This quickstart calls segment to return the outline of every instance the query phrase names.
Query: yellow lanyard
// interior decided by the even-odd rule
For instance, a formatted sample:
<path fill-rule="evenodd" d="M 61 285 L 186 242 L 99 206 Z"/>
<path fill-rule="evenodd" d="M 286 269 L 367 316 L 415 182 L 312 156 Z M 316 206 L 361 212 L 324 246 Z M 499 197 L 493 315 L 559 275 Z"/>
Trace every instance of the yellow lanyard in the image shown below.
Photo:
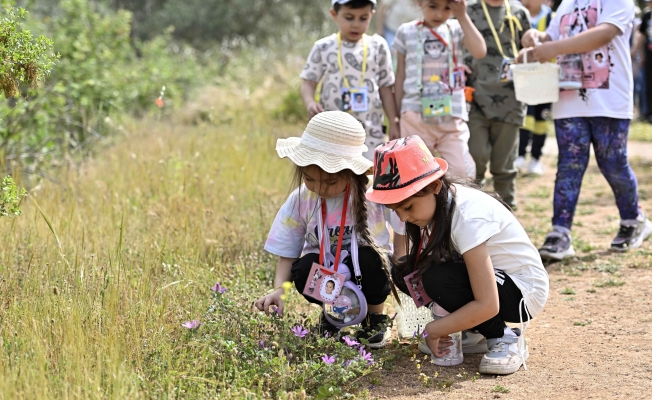
<path fill-rule="evenodd" d="M 513 59 L 518 55 L 518 50 L 515 41 L 516 40 L 514 26 L 515 22 L 520 32 L 522 30 L 522 26 L 516 17 L 511 14 L 511 7 L 509 3 L 509 0 L 505 0 L 506 15 L 505 17 L 509 22 L 511 34 L 511 43 L 513 51 Z M 484 0 L 480 0 L 483 8 L 484 13 L 497 45 L 499 51 L 503 57 L 503 58 L 507 59 L 503 51 L 500 39 L 497 33 L 492 20 Z M 502 33 L 504 26 L 504 20 L 501 25 L 500 33 Z"/>
<path fill-rule="evenodd" d="M 350 86 L 343 67 L 342 56 L 342 44 L 341 35 L 338 31 L 337 37 L 338 45 L 338 51 L 337 56 L 339 68 L 343 78 L 343 82 L 346 88 L 350 88 Z M 363 44 L 363 56 L 362 65 L 361 78 L 359 84 L 361 88 L 364 84 L 364 79 L 366 71 L 367 65 L 367 54 L 368 52 L 366 40 L 366 34 L 363 34 L 362 40 Z"/>

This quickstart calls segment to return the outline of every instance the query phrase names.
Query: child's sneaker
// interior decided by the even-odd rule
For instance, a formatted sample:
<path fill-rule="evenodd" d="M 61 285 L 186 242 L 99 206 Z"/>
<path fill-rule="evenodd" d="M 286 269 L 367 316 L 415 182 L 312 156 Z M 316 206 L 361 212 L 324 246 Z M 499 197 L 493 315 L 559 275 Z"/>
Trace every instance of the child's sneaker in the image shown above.
<path fill-rule="evenodd" d="M 528 166 L 528 174 L 532 175 L 541 176 L 542 176 L 544 172 L 544 168 L 542 162 L 539 160 L 532 158 Z"/>
<path fill-rule="evenodd" d="M 575 255 L 570 235 L 556 230 L 554 230 L 547 234 L 543 245 L 539 250 L 540 256 L 544 259 L 550 259 L 559 261 L 568 256 Z"/>
<path fill-rule="evenodd" d="M 390 326 L 391 320 L 388 315 L 380 314 L 368 314 L 362 322 L 361 325 L 361 330 L 358 331 L 355 336 L 358 339 L 366 339 L 367 343 L 366 346 L 373 349 L 383 348 L 385 346 L 391 335 L 391 330 Z"/>
<path fill-rule="evenodd" d="M 526 173 L 527 169 L 527 163 L 526 159 L 522 156 L 518 156 L 516 160 L 514 162 L 514 166 L 520 174 L 522 174 Z"/>
<path fill-rule="evenodd" d="M 637 248 L 641 246 L 643 241 L 652 233 L 652 223 L 641 213 L 638 223 L 634 226 L 629 226 L 621 224 L 618 233 L 611 243 L 611 250 L 620 252 L 624 252 L 632 248 Z"/>
<path fill-rule="evenodd" d="M 510 329 L 506 327 L 504 337 L 495 339 L 487 339 L 488 351 L 482 358 L 479 369 L 479 373 L 486 374 L 506 375 L 516 372 L 525 362 L 529 356 L 529 350 L 525 341 L 522 335 L 518 336 Z M 519 345 L 522 347 L 523 351 L 519 351 Z"/>
<path fill-rule="evenodd" d="M 335 337 L 339 334 L 340 330 L 339 328 L 330 323 L 322 312 L 320 315 L 320 319 L 319 323 L 317 327 L 318 334 L 323 337 L 323 336 L 330 337 Z"/>

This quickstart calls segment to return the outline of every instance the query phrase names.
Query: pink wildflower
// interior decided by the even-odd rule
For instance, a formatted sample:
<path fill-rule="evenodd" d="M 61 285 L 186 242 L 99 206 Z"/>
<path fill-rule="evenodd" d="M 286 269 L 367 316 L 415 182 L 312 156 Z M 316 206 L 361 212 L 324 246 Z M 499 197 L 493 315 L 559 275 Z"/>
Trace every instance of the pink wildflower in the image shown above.
<path fill-rule="evenodd" d="M 191 320 L 193 321 L 188 321 L 182 324 L 183 327 L 189 329 L 194 329 L 198 328 L 201 324 L 198 320 Z"/>
<path fill-rule="evenodd" d="M 300 338 L 304 338 L 308 333 L 309 331 L 301 326 L 302 325 L 298 325 L 293 328 L 292 327 L 292 331 L 295 335 L 296 336 Z"/>

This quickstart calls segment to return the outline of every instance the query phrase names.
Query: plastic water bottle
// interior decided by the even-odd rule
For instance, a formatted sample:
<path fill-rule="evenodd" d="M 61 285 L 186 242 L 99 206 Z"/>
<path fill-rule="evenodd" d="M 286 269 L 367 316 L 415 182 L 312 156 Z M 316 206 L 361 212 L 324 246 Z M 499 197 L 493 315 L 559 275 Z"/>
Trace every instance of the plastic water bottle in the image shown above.
<path fill-rule="evenodd" d="M 454 343 L 447 348 L 451 351 L 442 357 L 435 357 L 433 353 L 431 356 L 433 363 L 439 366 L 455 366 L 461 364 L 464 360 L 462 348 L 462 332 L 458 331 L 449 335 Z M 432 315 L 435 321 L 436 320 L 443 318 L 449 314 L 449 313 L 437 304 L 433 302 L 432 311 Z"/>

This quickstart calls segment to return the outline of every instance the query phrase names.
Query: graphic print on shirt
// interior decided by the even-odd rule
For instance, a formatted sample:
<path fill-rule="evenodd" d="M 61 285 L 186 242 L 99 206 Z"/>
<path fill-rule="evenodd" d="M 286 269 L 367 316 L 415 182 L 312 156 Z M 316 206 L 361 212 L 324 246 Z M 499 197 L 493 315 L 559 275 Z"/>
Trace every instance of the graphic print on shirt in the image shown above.
<path fill-rule="evenodd" d="M 562 80 L 566 77 L 577 75 L 581 76 L 582 85 L 582 89 L 609 89 L 609 79 L 611 63 L 609 44 L 586 53 L 566 55 L 559 56 L 558 61 L 561 69 L 560 76 Z M 601 0 L 576 0 L 574 8 L 572 12 L 561 17 L 560 22 L 560 40 L 572 37 L 587 30 L 596 26 L 599 14 L 602 12 L 601 5 Z M 583 92 L 582 97 L 587 95 Z"/>
<path fill-rule="evenodd" d="M 336 223 L 338 224 L 331 226 L 330 222 L 328 227 L 330 248 L 330 254 L 335 255 L 337 250 L 337 242 L 339 238 L 340 230 L 339 221 Z M 351 251 L 352 226 L 345 225 L 344 234 L 342 241 L 342 250 L 346 250 L 350 255 Z M 312 247 L 319 248 L 319 240 L 318 227 L 315 225 L 314 231 L 306 235 L 306 240 Z"/>

